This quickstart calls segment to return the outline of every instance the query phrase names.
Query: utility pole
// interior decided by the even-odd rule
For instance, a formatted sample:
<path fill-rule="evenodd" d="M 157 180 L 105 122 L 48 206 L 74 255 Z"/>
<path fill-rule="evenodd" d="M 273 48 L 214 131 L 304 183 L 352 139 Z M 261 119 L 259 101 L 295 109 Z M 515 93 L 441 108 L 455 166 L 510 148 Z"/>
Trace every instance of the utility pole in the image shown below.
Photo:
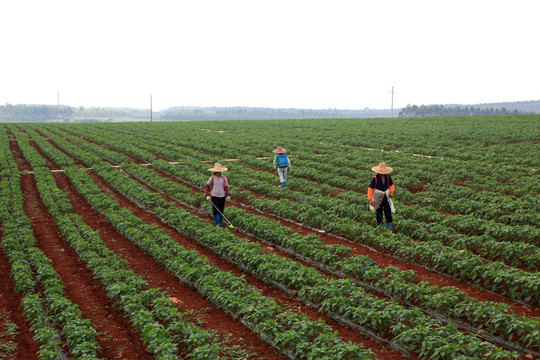
<path fill-rule="evenodd" d="M 391 94 L 391 115 L 392 119 L 394 117 L 393 112 L 393 97 L 395 93 L 394 91 L 394 87 L 392 87 L 392 91 L 390 92 Z"/>
<path fill-rule="evenodd" d="M 57 110 L 57 117 L 59 121 L 60 118 L 59 111 L 60 107 L 59 92 L 58 90 L 57 93 L 57 99 L 58 103 Z"/>
<path fill-rule="evenodd" d="M 150 120 L 152 123 L 152 95 L 150 95 Z"/>

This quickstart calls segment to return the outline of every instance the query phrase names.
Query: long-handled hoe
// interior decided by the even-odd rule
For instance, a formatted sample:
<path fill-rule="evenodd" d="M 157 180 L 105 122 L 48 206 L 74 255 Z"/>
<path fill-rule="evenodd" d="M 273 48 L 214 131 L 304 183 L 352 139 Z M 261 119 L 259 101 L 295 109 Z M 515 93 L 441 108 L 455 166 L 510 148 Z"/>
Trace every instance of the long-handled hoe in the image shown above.
<path fill-rule="evenodd" d="M 234 226 L 232 224 L 224 215 L 212 202 L 210 202 L 215 209 L 219 212 L 228 223 L 229 224 L 228 227 L 232 229 L 234 229 Z"/>

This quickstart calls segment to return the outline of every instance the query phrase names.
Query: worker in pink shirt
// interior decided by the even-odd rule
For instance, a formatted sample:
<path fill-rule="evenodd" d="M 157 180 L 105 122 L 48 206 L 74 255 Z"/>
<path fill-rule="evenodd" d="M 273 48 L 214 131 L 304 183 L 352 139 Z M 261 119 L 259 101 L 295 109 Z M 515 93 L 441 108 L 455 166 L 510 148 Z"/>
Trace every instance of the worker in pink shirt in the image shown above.
<path fill-rule="evenodd" d="M 221 227 L 225 205 L 225 200 L 230 201 L 230 191 L 227 179 L 222 173 L 228 170 L 228 169 L 219 163 L 215 163 L 213 167 L 207 170 L 214 172 L 213 174 L 209 179 L 205 187 L 206 200 L 210 201 L 213 205 L 213 212 L 216 225 Z"/>

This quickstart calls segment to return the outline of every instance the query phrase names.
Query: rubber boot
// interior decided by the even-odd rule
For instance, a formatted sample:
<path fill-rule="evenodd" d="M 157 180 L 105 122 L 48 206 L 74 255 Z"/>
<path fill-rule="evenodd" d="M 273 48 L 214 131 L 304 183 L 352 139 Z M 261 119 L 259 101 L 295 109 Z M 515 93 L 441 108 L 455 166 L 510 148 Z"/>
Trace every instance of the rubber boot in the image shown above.
<path fill-rule="evenodd" d="M 392 222 L 388 222 L 386 225 L 387 229 L 391 231 L 393 231 L 393 224 Z"/>
<path fill-rule="evenodd" d="M 218 215 L 219 223 L 220 227 L 223 221 L 223 215 L 219 214 Z"/>
<path fill-rule="evenodd" d="M 214 215 L 214 219 L 216 224 L 216 226 L 221 226 L 221 222 L 219 216 L 221 215 Z"/>
<path fill-rule="evenodd" d="M 286 184 L 285 182 L 281 182 L 282 189 L 283 188 L 285 188 Z"/>

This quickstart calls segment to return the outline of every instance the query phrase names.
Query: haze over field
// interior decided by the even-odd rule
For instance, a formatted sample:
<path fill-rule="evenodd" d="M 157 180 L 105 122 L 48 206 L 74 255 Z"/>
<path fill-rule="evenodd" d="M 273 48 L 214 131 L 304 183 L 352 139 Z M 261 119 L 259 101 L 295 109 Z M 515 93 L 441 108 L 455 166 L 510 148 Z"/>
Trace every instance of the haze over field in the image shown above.
<path fill-rule="evenodd" d="M 280 108 L 347 109 L 389 109 L 391 105 L 391 89 L 395 90 L 393 107 L 401 108 L 409 104 L 473 104 L 540 99 L 540 73 L 537 69 L 537 15 L 540 11 L 540 4 L 537 0 L 435 2 L 426 0 L 371 2 L 354 0 L 320 1 L 256 1 L 240 0 L 174 1 L 170 0 L 142 1 L 107 1 L 27 0 L 4 2 L 0 7 L 3 17 L 0 26 L 2 41 L 0 104 L 57 104 L 59 95 L 61 104 L 72 106 L 150 108 L 150 95 L 156 111 L 176 106 L 238 106 Z"/>

